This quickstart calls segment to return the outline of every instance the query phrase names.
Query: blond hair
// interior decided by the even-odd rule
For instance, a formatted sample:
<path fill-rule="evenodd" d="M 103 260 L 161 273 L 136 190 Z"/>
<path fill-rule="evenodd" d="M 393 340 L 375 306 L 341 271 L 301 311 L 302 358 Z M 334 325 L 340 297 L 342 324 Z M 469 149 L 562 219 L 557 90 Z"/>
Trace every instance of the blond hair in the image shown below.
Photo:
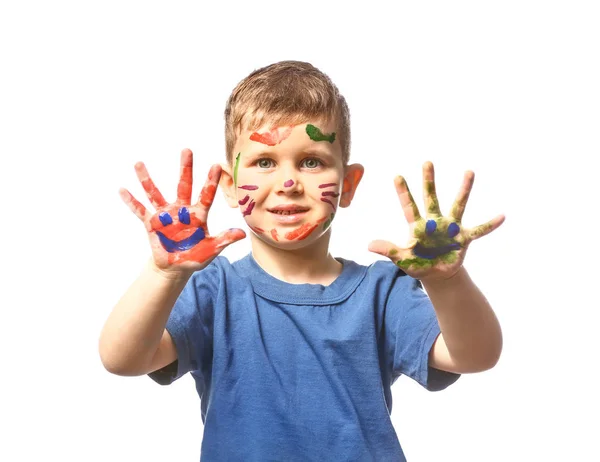
<path fill-rule="evenodd" d="M 226 154 L 228 163 L 232 164 L 234 156 L 233 150 L 237 137 L 242 130 L 255 130 L 268 123 L 273 127 L 299 124 L 317 120 L 326 123 L 335 121 L 337 126 L 336 137 L 341 144 L 343 165 L 347 165 L 350 154 L 350 119 L 348 105 L 336 86 L 328 76 L 309 63 L 297 61 L 281 61 L 256 70 L 250 74 L 238 84 L 232 92 L 226 104 L 225 117 Z"/>

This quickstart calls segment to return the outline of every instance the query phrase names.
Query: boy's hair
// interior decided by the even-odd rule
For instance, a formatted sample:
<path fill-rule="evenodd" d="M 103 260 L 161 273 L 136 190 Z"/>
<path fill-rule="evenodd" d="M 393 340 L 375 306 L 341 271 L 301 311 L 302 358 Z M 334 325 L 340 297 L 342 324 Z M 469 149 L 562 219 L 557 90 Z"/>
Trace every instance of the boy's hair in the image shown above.
<path fill-rule="evenodd" d="M 298 124 L 316 120 L 326 123 L 335 120 L 337 125 L 336 136 L 342 146 L 342 158 L 344 167 L 348 164 L 350 153 L 350 118 L 348 105 L 336 86 L 328 76 L 309 63 L 297 61 L 281 61 L 256 70 L 239 83 L 232 92 L 227 102 L 225 113 L 226 159 L 231 166 L 234 156 L 233 149 L 238 135 L 243 129 L 255 130 L 268 123 L 273 127 Z"/>

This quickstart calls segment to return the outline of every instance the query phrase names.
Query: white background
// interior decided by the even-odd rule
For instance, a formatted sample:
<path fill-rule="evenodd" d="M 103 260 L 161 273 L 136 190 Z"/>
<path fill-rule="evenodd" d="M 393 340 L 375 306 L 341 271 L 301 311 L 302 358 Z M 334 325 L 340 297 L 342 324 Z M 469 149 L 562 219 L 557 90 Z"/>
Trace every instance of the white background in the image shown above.
<path fill-rule="evenodd" d="M 223 108 L 232 88 L 252 70 L 285 58 L 309 61 L 331 76 L 351 105 L 353 138 L 352 161 L 361 162 L 367 170 L 353 206 L 337 214 L 331 253 L 367 264 L 379 258 L 365 249 L 377 237 L 403 243 L 407 231 L 392 183 L 395 174 L 405 174 L 416 198 L 420 198 L 421 165 L 426 159 L 435 162 L 440 205 L 448 211 L 466 169 L 475 170 L 476 180 L 463 223 L 472 227 L 504 212 L 508 219 L 498 231 L 471 245 L 465 266 L 492 304 L 503 326 L 505 345 L 500 363 L 490 372 L 465 376 L 446 391 L 431 394 L 404 377 L 394 385 L 393 422 L 409 461 L 599 461 L 598 290 L 598 200 L 596 167 L 600 150 L 600 17 L 596 1 L 473 1 L 371 2 L 248 2 L 2 2 L 0 9 L 0 163 L 2 267 L 0 356 L 2 440 L 0 458 L 7 461 L 198 461 L 202 427 L 198 400 L 190 375 L 166 388 L 145 377 L 121 378 L 104 371 L 97 352 L 98 334 L 113 305 L 142 268 L 149 255 L 143 226 L 121 201 L 116 191 L 123 185 L 142 198 L 132 165 L 142 159 L 168 200 L 175 197 L 180 149 L 190 147 L 195 153 L 196 195 L 210 164 L 224 161 Z M 229 209 L 219 193 L 209 221 L 212 233 L 244 225 L 238 211 Z M 248 240 L 227 249 L 223 254 L 234 260 L 249 252 Z"/>

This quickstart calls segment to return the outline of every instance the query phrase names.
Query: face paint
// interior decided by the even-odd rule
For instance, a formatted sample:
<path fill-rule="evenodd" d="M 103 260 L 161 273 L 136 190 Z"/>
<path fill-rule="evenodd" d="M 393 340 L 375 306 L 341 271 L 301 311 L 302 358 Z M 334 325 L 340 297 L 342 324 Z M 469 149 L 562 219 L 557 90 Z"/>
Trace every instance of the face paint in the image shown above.
<path fill-rule="evenodd" d="M 261 228 L 248 225 L 250 229 L 254 231 L 255 233 L 259 234 L 263 234 L 264 232 L 265 231 Z"/>
<path fill-rule="evenodd" d="M 334 204 L 329 200 L 324 197 L 332 197 L 336 198 L 339 197 L 339 193 L 337 193 L 333 191 L 325 191 L 321 193 L 322 198 L 321 196 L 320 201 L 330 204 L 333 209 L 335 213 L 336 209 L 336 208 Z M 328 184 L 323 184 L 319 185 L 319 188 L 322 189 L 330 187 L 339 186 L 335 183 L 326 183 Z"/>
<path fill-rule="evenodd" d="M 336 210 L 335 206 L 332 202 L 327 199 L 323 198 L 319 199 L 323 202 L 330 204 L 331 206 L 334 210 L 334 211 Z"/>
<path fill-rule="evenodd" d="M 285 182 L 284 183 L 284 187 L 290 187 L 294 185 L 294 181 L 290 179 Z"/>
<path fill-rule="evenodd" d="M 318 226 L 318 224 L 313 225 L 309 223 L 306 223 L 295 230 L 285 234 L 285 238 L 289 240 L 303 240 L 307 238 Z"/>
<path fill-rule="evenodd" d="M 323 229 L 326 230 L 331 224 L 335 216 L 335 215 L 333 212 L 328 219 L 325 222 Z"/>
<path fill-rule="evenodd" d="M 277 230 L 274 227 L 271 231 L 271 235 L 275 241 L 279 241 Z"/>
<path fill-rule="evenodd" d="M 241 205 L 245 205 L 250 198 L 249 194 L 248 196 L 247 194 L 242 200 L 238 201 L 238 204 Z"/>
<path fill-rule="evenodd" d="M 239 165 L 241 153 L 237 153 L 239 154 L 237 155 L 234 169 L 234 186 L 237 186 L 237 181 Z"/>
<path fill-rule="evenodd" d="M 322 141 L 327 141 L 330 143 L 334 143 L 336 135 L 335 132 L 328 134 L 324 134 L 320 129 L 313 125 L 307 124 L 306 128 L 306 132 L 310 138 L 312 140 L 317 142 Z"/>
<path fill-rule="evenodd" d="M 240 186 L 239 189 L 248 190 L 255 190 L 259 189 L 259 187 L 255 185 L 243 185 L 245 186 Z"/>
<path fill-rule="evenodd" d="M 244 212 L 243 210 L 243 217 L 248 216 L 251 214 L 253 209 L 255 205 L 255 203 L 252 199 L 250 203 L 248 206 Z"/>
<path fill-rule="evenodd" d="M 280 143 L 290 136 L 293 127 L 287 127 L 282 129 L 280 128 L 274 128 L 269 131 L 261 133 L 255 132 L 250 135 L 250 140 L 254 141 L 270 146 L 274 146 Z"/>

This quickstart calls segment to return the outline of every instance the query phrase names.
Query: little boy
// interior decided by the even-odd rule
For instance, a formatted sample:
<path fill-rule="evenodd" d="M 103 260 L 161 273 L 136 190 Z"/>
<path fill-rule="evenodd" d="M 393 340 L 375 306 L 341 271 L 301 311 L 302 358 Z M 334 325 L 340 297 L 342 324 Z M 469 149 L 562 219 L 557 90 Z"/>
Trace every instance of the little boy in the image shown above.
<path fill-rule="evenodd" d="M 421 215 L 402 176 L 395 179 L 397 192 L 412 235 L 406 247 L 383 241 L 372 241 L 369 250 L 390 258 L 367 266 L 330 255 L 328 250 L 332 224 L 339 207 L 349 207 L 363 175 L 363 166 L 348 163 L 350 147 L 349 113 L 345 100 L 328 77 L 308 63 L 285 61 L 257 70 L 240 82 L 231 95 L 225 111 L 227 164 L 212 166 L 198 202 L 192 205 L 192 153 L 185 149 L 181 155 L 181 175 L 175 203 L 169 205 L 155 186 L 142 163 L 136 164 L 136 173 L 157 213 L 151 213 L 124 188 L 119 194 L 147 228 L 152 250 L 152 260 L 111 312 L 100 337 L 100 355 L 106 369 L 118 375 L 148 375 L 156 382 L 167 385 L 190 371 L 200 397 L 204 427 L 201 461 L 401 461 L 405 458 L 390 419 L 392 404 L 391 385 L 403 373 L 430 390 L 442 390 L 457 380 L 459 374 L 486 370 L 496 365 L 502 346 L 501 329 L 491 308 L 462 265 L 469 242 L 496 229 L 504 219 L 502 215 L 475 229 L 462 228 L 461 220 L 475 175 L 469 171 L 448 218 L 441 215 L 436 196 L 432 164 L 424 164 L 425 217 Z M 239 208 L 248 227 L 253 252 L 233 264 L 218 254 L 230 244 L 246 237 L 244 231 L 232 228 L 215 237 L 208 233 L 207 216 L 219 184 L 230 206 Z"/>

